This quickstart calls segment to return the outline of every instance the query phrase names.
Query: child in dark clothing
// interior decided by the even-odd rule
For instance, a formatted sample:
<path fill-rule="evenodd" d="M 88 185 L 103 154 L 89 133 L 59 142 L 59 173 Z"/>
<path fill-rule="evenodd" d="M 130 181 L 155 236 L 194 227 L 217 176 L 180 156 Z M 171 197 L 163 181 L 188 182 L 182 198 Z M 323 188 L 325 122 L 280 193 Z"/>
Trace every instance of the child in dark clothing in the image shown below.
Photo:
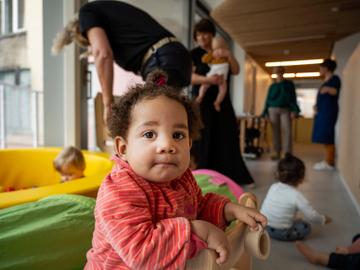
<path fill-rule="evenodd" d="M 360 234 L 358 234 L 353 238 L 351 246 L 345 247 L 337 247 L 335 252 L 329 253 L 331 254 L 321 252 L 316 250 L 312 249 L 301 242 L 296 242 L 296 246 L 300 253 L 307 258 L 310 263 L 325 266 L 332 269 L 356 270 L 360 269 Z"/>

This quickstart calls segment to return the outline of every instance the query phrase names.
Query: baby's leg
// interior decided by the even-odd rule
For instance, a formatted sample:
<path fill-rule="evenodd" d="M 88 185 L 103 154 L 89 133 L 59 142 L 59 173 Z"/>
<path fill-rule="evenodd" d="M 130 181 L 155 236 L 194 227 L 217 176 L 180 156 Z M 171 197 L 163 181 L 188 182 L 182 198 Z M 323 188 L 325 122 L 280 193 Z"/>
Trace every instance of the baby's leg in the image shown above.
<path fill-rule="evenodd" d="M 201 103 L 209 87 L 210 86 L 206 84 L 202 84 L 199 89 L 199 93 L 196 99 L 196 102 Z"/>
<path fill-rule="evenodd" d="M 222 84 L 219 85 L 218 89 L 218 94 L 214 103 L 215 110 L 219 112 L 221 109 L 221 104 L 225 97 L 227 92 L 227 82 L 225 79 Z"/>

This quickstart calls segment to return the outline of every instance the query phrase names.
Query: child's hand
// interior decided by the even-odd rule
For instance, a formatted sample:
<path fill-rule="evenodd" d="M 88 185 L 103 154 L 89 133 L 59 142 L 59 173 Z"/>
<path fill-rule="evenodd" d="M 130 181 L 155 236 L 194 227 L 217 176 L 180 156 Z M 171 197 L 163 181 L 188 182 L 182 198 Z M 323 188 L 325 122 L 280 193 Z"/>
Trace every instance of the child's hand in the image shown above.
<path fill-rule="evenodd" d="M 209 223 L 210 227 L 209 228 L 209 233 L 207 241 L 208 245 L 209 248 L 215 250 L 218 254 L 218 258 L 216 259 L 216 263 L 220 265 L 224 263 L 227 259 L 229 250 L 230 250 L 226 235 L 225 235 L 224 231 L 223 231 L 214 225 Z"/>
<path fill-rule="evenodd" d="M 220 229 L 214 225 L 208 222 L 200 220 L 191 221 L 192 232 L 194 233 L 204 241 L 208 244 L 208 248 L 215 250 L 218 254 L 218 258 L 216 260 L 216 264 L 221 264 L 225 262 L 228 256 L 229 246 L 225 233 Z"/>
<path fill-rule="evenodd" d="M 326 215 L 325 216 L 325 224 L 328 224 L 332 222 L 332 218 Z"/>
<path fill-rule="evenodd" d="M 216 58 L 221 58 L 221 57 L 225 58 L 229 58 L 230 52 L 228 49 L 218 48 L 219 49 L 215 49 L 212 54 L 214 54 L 212 55 Z"/>
<path fill-rule="evenodd" d="M 227 221 L 230 222 L 236 219 L 249 225 L 253 230 L 257 230 L 258 228 L 257 222 L 258 223 L 260 223 L 264 228 L 267 224 L 267 218 L 263 215 L 257 210 L 256 209 L 243 206 L 233 203 L 229 202 L 231 203 L 227 203 L 224 209 L 224 216 Z"/>

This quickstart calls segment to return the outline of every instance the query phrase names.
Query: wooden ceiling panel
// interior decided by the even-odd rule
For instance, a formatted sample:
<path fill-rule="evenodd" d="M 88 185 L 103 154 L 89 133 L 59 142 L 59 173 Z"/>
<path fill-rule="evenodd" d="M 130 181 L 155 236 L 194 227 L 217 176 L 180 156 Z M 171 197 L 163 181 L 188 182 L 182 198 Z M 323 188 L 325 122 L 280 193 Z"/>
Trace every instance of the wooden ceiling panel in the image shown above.
<path fill-rule="evenodd" d="M 225 0 L 211 14 L 214 19 L 259 63 L 263 65 L 267 61 L 296 60 L 300 59 L 329 57 L 334 42 L 350 34 L 360 30 L 360 0 L 299 0 L 295 1 L 281 0 L 274 1 L 264 0 Z M 300 71 L 310 69 L 301 65 L 290 69 Z"/>
<path fill-rule="evenodd" d="M 240 15 L 250 15 L 264 13 L 262 14 L 267 14 L 268 12 L 282 10 L 295 10 L 304 8 L 308 10 L 315 6 L 327 5 L 331 5 L 333 7 L 339 6 L 342 0 L 302 0 L 298 1 L 280 0 L 273 1 L 265 0 L 225 0 L 214 10 L 212 14 L 216 17 L 216 13 L 220 13 L 225 12 L 227 16 Z M 349 2 L 355 2 L 351 0 Z"/>
<path fill-rule="evenodd" d="M 331 49 L 331 44 L 329 44 L 329 40 L 325 39 L 318 39 L 316 40 L 312 40 L 311 45 L 307 40 L 301 41 L 287 42 L 286 46 L 281 43 L 269 44 L 254 46 L 250 46 L 244 47 L 247 52 L 256 54 L 260 56 L 265 56 L 275 54 L 277 58 L 282 55 L 285 57 L 288 55 L 294 54 L 296 55 L 303 52 L 310 52 L 316 50 L 323 50 L 327 51 L 327 50 Z"/>

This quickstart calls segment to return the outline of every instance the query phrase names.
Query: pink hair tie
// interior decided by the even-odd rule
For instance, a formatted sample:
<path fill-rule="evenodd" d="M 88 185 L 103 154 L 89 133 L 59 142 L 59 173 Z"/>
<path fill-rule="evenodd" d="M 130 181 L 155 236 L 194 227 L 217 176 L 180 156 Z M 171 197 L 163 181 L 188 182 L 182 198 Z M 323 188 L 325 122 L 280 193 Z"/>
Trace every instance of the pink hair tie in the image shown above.
<path fill-rule="evenodd" d="M 155 83 L 159 86 L 165 85 L 166 83 L 165 77 L 163 76 L 159 76 L 155 81 Z"/>

